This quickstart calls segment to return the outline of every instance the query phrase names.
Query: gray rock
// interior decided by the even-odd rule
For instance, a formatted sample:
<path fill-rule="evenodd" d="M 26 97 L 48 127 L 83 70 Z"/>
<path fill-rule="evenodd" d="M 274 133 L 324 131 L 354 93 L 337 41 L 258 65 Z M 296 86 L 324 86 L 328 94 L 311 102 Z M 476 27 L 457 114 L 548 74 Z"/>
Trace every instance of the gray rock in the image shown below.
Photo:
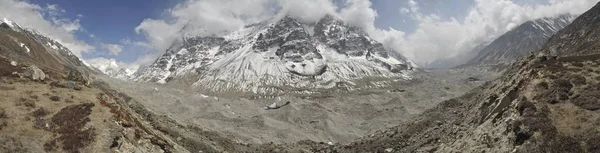
<path fill-rule="evenodd" d="M 46 78 L 46 74 L 40 69 L 37 66 L 33 65 L 28 67 L 27 67 L 23 75 L 24 77 L 29 78 L 36 81 L 42 81 Z"/>

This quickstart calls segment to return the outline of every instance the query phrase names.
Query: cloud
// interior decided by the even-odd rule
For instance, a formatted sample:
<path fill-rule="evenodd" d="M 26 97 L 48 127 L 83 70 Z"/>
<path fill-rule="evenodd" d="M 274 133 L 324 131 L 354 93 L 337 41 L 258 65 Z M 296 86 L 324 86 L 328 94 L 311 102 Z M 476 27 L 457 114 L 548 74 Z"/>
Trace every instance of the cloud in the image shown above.
<path fill-rule="evenodd" d="M 247 0 L 238 1 L 226 0 L 186 0 L 165 13 L 169 16 L 164 19 L 146 19 L 135 28 L 136 32 L 145 36 L 145 41 L 134 41 L 134 44 L 139 44 L 157 52 L 152 52 L 153 56 L 157 57 L 169 47 L 174 40 L 188 34 L 197 35 L 208 35 L 219 34 L 224 31 L 236 30 L 248 24 L 283 15 L 289 15 L 307 23 L 316 22 L 326 14 L 331 14 L 340 18 L 349 24 L 363 28 L 369 35 L 389 48 L 402 53 L 408 58 L 420 64 L 425 64 L 438 59 L 455 56 L 468 51 L 481 44 L 490 41 L 511 29 L 529 20 L 545 17 L 551 17 L 566 13 L 580 14 L 592 7 L 599 0 L 550 0 L 544 5 L 535 5 L 517 4 L 509 0 L 474 0 L 474 5 L 469 8 L 465 16 L 444 18 L 437 14 L 423 14 L 428 8 L 422 7 L 421 1 L 411 0 L 406 1 L 405 7 L 398 7 L 398 11 L 403 15 L 409 16 L 416 25 L 414 32 L 408 33 L 392 28 L 382 29 L 376 28 L 375 24 L 378 14 L 369 0 L 341 0 L 339 6 L 331 0 L 259 0 L 255 1 Z M 439 13 L 439 11 L 429 11 Z"/>
<path fill-rule="evenodd" d="M 168 10 L 166 13 L 168 17 L 164 19 L 146 19 L 135 28 L 136 33 L 141 34 L 145 36 L 145 40 L 136 44 L 142 44 L 148 48 L 161 52 L 167 49 L 174 40 L 186 35 L 213 35 L 228 31 L 237 30 L 246 25 L 266 20 L 277 15 L 288 15 L 296 18 L 303 22 L 316 22 L 321 18 L 327 14 L 334 14 L 337 8 L 335 4 L 328 0 L 304 0 L 300 1 L 296 0 L 185 0 L 185 1 Z"/>
<path fill-rule="evenodd" d="M 302 22 L 307 23 L 311 23 L 316 22 L 326 15 L 329 14 L 336 15 L 337 6 L 331 1 L 327 0 L 277 0 L 278 4 L 277 8 L 282 10 L 279 11 L 281 15 L 288 15 L 297 19 Z"/>
<path fill-rule="evenodd" d="M 145 19 L 140 25 L 135 28 L 136 33 L 146 36 L 145 42 L 139 43 L 147 47 L 161 51 L 166 50 L 174 40 L 184 35 L 209 35 L 241 28 L 248 23 L 259 21 L 270 15 L 268 8 L 269 0 L 187 0 L 166 11 L 169 19 Z"/>
<path fill-rule="evenodd" d="M 405 42 L 392 45 L 408 57 L 413 60 L 421 64 L 425 64 L 436 59 L 455 56 L 468 51 L 485 42 L 489 42 L 502 34 L 523 23 L 529 20 L 546 17 L 554 17 L 563 14 L 581 14 L 596 4 L 599 0 L 550 0 L 548 4 L 532 6 L 528 5 L 520 5 L 508 0 L 475 0 L 475 5 L 468 11 L 467 15 L 462 18 L 441 19 L 437 14 L 432 14 L 426 15 L 413 10 L 418 10 L 418 4 L 412 4 L 413 0 L 408 2 L 411 8 L 405 9 L 400 8 L 400 12 L 410 11 L 409 15 L 414 18 L 418 25 L 415 32 L 404 36 Z M 411 45 L 399 46 L 405 44 Z"/>
<path fill-rule="evenodd" d="M 82 29 L 81 25 L 79 23 L 80 19 L 72 20 L 64 18 L 58 18 L 52 17 L 51 20 L 54 24 L 55 25 L 65 30 L 66 32 L 71 33 L 78 31 L 81 31 Z"/>
<path fill-rule="evenodd" d="M 366 32 L 372 32 L 376 29 L 374 24 L 377 16 L 377 12 L 373 9 L 371 7 L 371 2 L 367 0 L 349 0 L 345 2 L 345 7 L 341 9 L 339 13 L 342 19 L 343 20 L 347 23 L 351 25 L 358 26 L 368 31 Z"/>
<path fill-rule="evenodd" d="M 123 46 L 115 44 L 107 44 L 103 43 L 102 45 L 101 43 L 101 47 L 109 52 L 110 55 L 117 55 L 123 50 Z"/>
<path fill-rule="evenodd" d="M 136 33 L 144 35 L 146 39 L 142 46 L 149 48 L 153 48 L 162 51 L 167 49 L 171 44 L 178 36 L 177 34 L 183 26 L 174 24 L 169 24 L 165 21 L 161 20 L 145 19 L 140 25 L 135 28 Z"/>
<path fill-rule="evenodd" d="M 76 56 L 81 57 L 82 53 L 85 53 L 93 51 L 94 47 L 83 41 L 79 40 L 75 37 L 74 32 L 82 30 L 78 20 L 72 20 L 61 16 L 66 12 L 66 11 L 58 6 L 50 4 L 45 7 L 42 7 L 38 5 L 29 3 L 27 1 L 13 0 L 0 0 L 0 17 L 8 18 L 18 23 L 22 27 L 34 29 L 47 36 L 59 42 L 71 50 Z M 51 18 L 48 20 L 44 18 L 45 15 Z"/>

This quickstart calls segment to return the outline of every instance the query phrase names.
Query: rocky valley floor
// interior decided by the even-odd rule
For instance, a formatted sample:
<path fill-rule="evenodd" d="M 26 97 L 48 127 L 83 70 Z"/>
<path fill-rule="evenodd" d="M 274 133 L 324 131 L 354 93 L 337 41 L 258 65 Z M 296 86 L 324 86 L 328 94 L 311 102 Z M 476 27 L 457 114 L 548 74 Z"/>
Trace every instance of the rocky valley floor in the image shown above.
<path fill-rule="evenodd" d="M 350 143 L 355 139 L 407 122 L 425 110 L 431 108 L 440 102 L 459 96 L 493 78 L 499 73 L 486 72 L 491 75 L 472 76 L 472 70 L 463 70 L 441 71 L 436 70 L 425 73 L 418 73 L 414 80 L 398 83 L 402 88 L 372 90 L 341 94 L 336 94 L 329 97 L 308 99 L 290 96 L 275 97 L 270 99 L 252 99 L 236 97 L 218 97 L 204 95 L 182 87 L 175 87 L 156 84 L 146 84 L 132 83 L 104 77 L 97 78 L 106 82 L 116 91 L 125 94 L 140 103 L 139 107 L 159 116 L 166 120 L 170 120 L 188 128 L 197 128 L 207 131 L 214 131 L 224 138 L 243 144 L 288 144 L 306 140 L 331 144 L 343 144 Z M 291 103 L 278 109 L 266 110 L 265 107 L 273 103 L 284 104 L 286 101 Z M 187 137 L 192 141 L 199 141 L 200 139 L 187 136 L 201 134 L 197 132 L 191 135 L 189 131 L 181 131 L 188 134 L 180 135 L 181 139 Z M 156 124 L 163 124 L 162 121 Z"/>

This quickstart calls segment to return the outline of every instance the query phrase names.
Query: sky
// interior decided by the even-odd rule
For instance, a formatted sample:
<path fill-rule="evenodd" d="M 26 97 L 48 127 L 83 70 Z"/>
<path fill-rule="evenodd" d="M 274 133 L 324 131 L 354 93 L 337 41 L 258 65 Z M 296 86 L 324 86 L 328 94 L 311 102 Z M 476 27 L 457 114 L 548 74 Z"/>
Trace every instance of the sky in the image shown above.
<path fill-rule="evenodd" d="M 326 14 L 331 14 L 354 26 L 362 27 L 369 35 L 389 48 L 399 52 L 418 64 L 426 64 L 435 60 L 460 55 L 483 43 L 492 41 L 496 37 L 529 20 L 545 17 L 551 17 L 567 13 L 580 14 L 592 7 L 600 0 L 420 0 L 124 0 L 88 0 L 84 1 L 70 0 L 0 0 L 0 18 L 8 18 L 25 27 L 35 29 L 58 41 L 70 49 L 73 53 L 92 65 L 115 63 L 120 67 L 135 69 L 141 65 L 148 65 L 165 52 L 171 42 L 183 34 L 208 35 L 239 29 L 245 25 L 268 19 L 283 14 L 293 16 L 304 22 L 314 22 Z"/>

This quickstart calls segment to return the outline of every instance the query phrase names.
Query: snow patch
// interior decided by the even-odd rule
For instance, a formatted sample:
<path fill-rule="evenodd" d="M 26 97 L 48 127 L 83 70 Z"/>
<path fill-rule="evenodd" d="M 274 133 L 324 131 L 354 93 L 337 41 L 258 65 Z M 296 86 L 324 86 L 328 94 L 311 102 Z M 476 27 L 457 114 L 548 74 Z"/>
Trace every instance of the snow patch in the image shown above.
<path fill-rule="evenodd" d="M 7 19 L 8 18 L 4 18 L 3 17 L 2 22 L 7 24 L 11 29 L 14 29 L 15 26 L 13 22 L 12 21 Z"/>
<path fill-rule="evenodd" d="M 18 44 L 21 45 L 19 46 L 25 49 L 27 53 L 30 53 L 30 49 L 23 43 Z"/>
<path fill-rule="evenodd" d="M 48 42 L 47 45 L 51 48 L 55 50 L 58 50 L 59 48 L 59 47 L 50 42 Z"/>

